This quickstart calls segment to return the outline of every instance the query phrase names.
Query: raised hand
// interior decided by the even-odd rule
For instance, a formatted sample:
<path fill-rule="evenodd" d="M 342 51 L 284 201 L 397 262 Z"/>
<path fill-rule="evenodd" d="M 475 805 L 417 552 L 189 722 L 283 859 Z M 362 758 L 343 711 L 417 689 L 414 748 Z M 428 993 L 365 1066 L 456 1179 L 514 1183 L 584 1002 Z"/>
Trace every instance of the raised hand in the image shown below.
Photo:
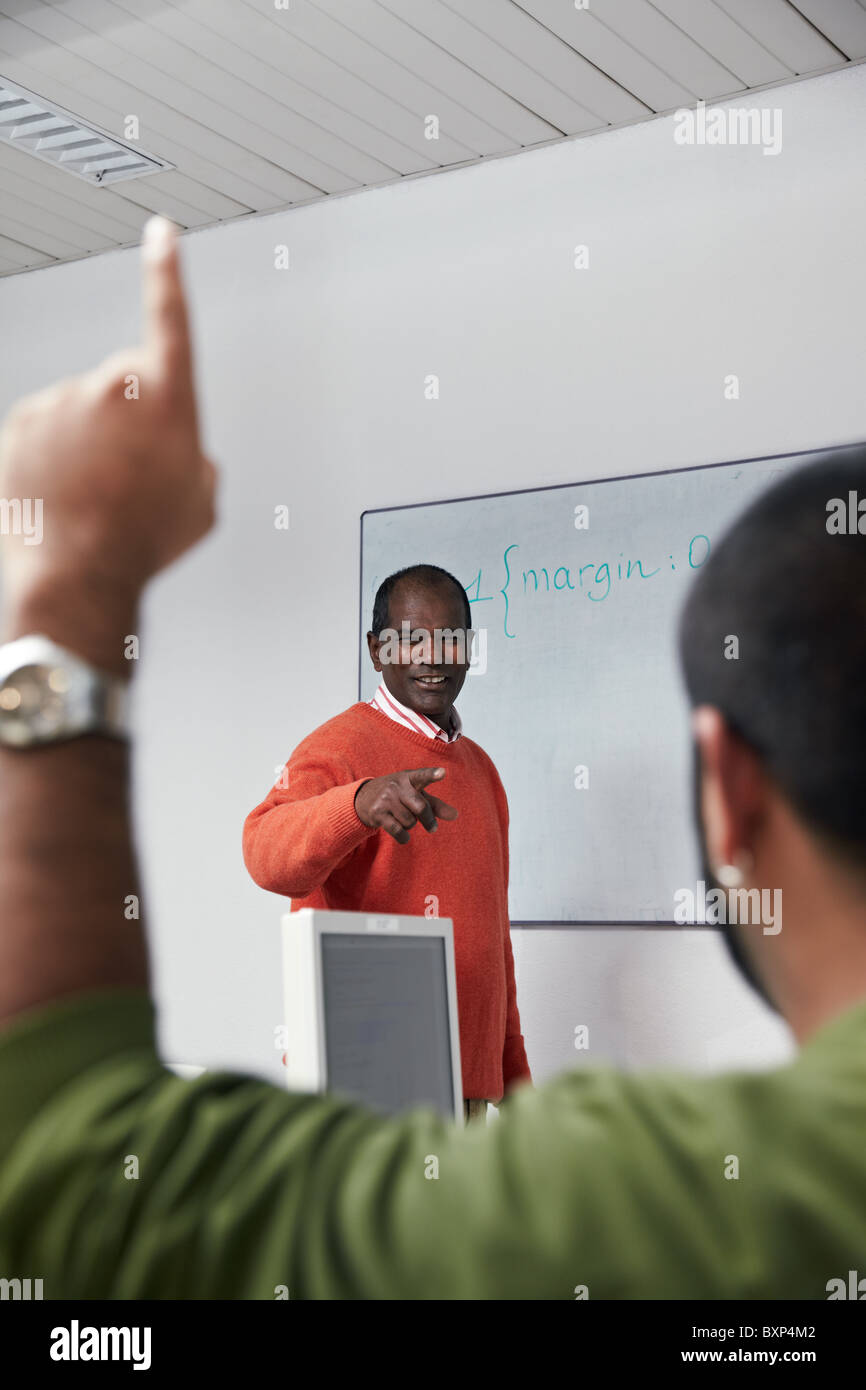
<path fill-rule="evenodd" d="M 143 344 L 115 354 L 95 368 L 24 399 L 9 415 L 0 438 L 0 495 L 43 500 L 43 534 L 40 544 L 28 544 L 22 536 L 6 536 L 1 550 L 6 600 L 21 598 L 33 609 L 34 630 L 47 630 L 43 618 L 73 609 L 81 626 L 81 614 L 133 610 L 149 578 L 184 552 L 209 530 L 214 520 L 215 468 L 203 452 L 199 438 L 189 329 L 174 229 L 163 219 L 150 220 L 143 249 Z"/>

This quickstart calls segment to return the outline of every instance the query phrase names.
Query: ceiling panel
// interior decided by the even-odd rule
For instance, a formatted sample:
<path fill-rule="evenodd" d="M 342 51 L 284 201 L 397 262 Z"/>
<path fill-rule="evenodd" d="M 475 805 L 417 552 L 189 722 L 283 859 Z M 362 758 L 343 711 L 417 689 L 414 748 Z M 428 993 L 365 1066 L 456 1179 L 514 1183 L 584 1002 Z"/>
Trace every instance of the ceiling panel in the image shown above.
<path fill-rule="evenodd" d="M 787 0 L 715 0 L 718 6 L 779 59 L 794 74 L 813 72 L 837 63 L 844 55 Z"/>
<path fill-rule="evenodd" d="M 818 30 L 822 32 L 850 59 L 860 59 L 866 56 L 866 9 L 855 0 L 795 0 L 796 7 Z"/>
<path fill-rule="evenodd" d="M 555 134 L 578 133 L 597 128 L 605 122 L 547 80 L 530 65 L 477 25 L 478 11 L 484 8 L 477 0 L 461 13 L 459 7 L 436 0 L 380 0 L 380 4 L 411 26 L 415 32 L 422 34 L 496 88 L 507 92 L 529 111 L 535 112 L 547 122 L 550 128 L 541 138 L 549 138 Z M 504 13 L 501 7 L 487 6 L 487 21 L 495 30 L 496 15 Z"/>
<path fill-rule="evenodd" d="M 196 228 L 294 206 L 599 131 L 707 100 L 722 99 L 866 59 L 866 0 L 594 0 L 582 11 L 569 0 L 293 0 L 282 10 L 271 0 L 0 0 L 0 77 L 99 131 L 131 144 L 125 121 L 138 117 L 140 148 L 174 167 L 99 187 L 0 140 L 0 277 L 136 243 L 150 211 L 163 212 L 184 228 Z"/>
<path fill-rule="evenodd" d="M 594 9 L 578 10 L 557 0 L 519 0 L 521 7 L 575 48 L 599 68 L 636 97 L 653 112 L 671 109 L 694 102 L 696 94 L 641 52 L 640 48 L 623 38 L 598 17 Z"/>
<path fill-rule="evenodd" d="M 593 11 L 597 18 L 625 40 L 635 46 L 658 67 L 665 71 L 697 97 L 706 99 L 729 95 L 747 85 L 731 67 L 727 66 L 713 47 L 705 47 L 663 12 L 664 7 L 646 0 L 595 0 Z"/>
<path fill-rule="evenodd" d="M 11 9 L 25 15 L 28 28 L 53 39 L 63 34 L 65 49 L 91 68 L 100 69 L 126 84 L 132 93 L 147 93 L 168 109 L 203 124 L 216 133 L 259 152 L 265 159 L 323 192 L 342 191 L 358 183 L 348 175 L 317 159 L 311 152 L 293 144 L 290 129 L 283 133 L 261 123 L 231 108 L 230 95 L 216 101 L 210 91 L 200 91 L 195 83 L 201 80 L 201 63 L 193 53 L 184 60 L 181 48 L 162 38 L 145 19 L 134 21 L 110 0 L 64 0 L 62 8 L 49 4 L 34 5 L 34 0 L 1 0 L 0 13 L 8 14 Z M 210 66 L 211 81 L 230 86 L 231 79 Z"/>
<path fill-rule="evenodd" d="M 119 135 L 127 113 L 141 117 L 142 147 L 153 149 L 192 177 L 228 190 L 220 183 L 224 169 L 250 180 L 249 191 L 252 196 L 239 200 L 258 210 L 259 199 L 264 192 L 275 196 L 269 207 L 315 196 L 322 191 L 277 168 L 237 142 L 225 140 L 210 130 L 205 122 L 186 118 L 129 81 L 115 77 L 112 67 L 82 60 L 71 47 L 81 26 L 66 27 L 65 15 L 59 15 L 64 31 L 55 38 L 46 38 L 39 31 L 58 7 L 29 0 L 26 9 L 27 24 L 6 17 L 14 0 L 0 0 L 0 74 Z"/>
<path fill-rule="evenodd" d="M 401 101 L 403 97 L 419 99 L 409 75 L 397 65 L 391 73 L 389 63 L 383 80 L 396 90 L 392 91 L 372 85 L 298 37 L 294 23 L 272 21 L 270 12 L 232 0 L 168 0 L 172 8 L 181 11 L 203 29 L 223 36 L 240 50 L 265 61 L 274 71 L 274 81 L 293 94 L 291 99 L 317 115 L 323 103 L 341 112 L 349 129 L 354 128 L 356 142 L 371 150 L 369 131 L 394 145 L 387 161 L 404 173 L 437 167 L 440 158 L 433 158 L 416 115 Z M 446 162 L 462 161 L 477 153 L 471 147 L 445 141 L 439 156 Z"/>
<path fill-rule="evenodd" d="M 59 236 L 44 226 L 40 226 L 38 221 L 22 222 L 17 218 L 25 216 L 25 211 L 16 202 L 15 209 L 18 216 L 14 217 L 8 214 L 5 205 L 0 211 L 0 236 L 19 244 L 32 247 L 50 257 L 57 259 L 71 258 L 87 249 L 85 244 L 80 243 L 76 245 L 68 229 L 65 237 Z"/>
<path fill-rule="evenodd" d="M 246 6 L 259 12 L 268 9 L 273 27 L 283 24 L 317 51 L 328 53 L 342 67 L 377 89 L 387 93 L 411 115 L 416 139 L 423 139 L 423 119 L 430 112 L 438 116 L 442 130 L 463 147 L 468 155 L 497 153 L 556 137 L 557 131 L 402 20 L 383 4 L 370 0 L 294 0 L 284 22 L 264 0 L 242 0 Z"/>
<path fill-rule="evenodd" d="M 314 90 L 310 61 L 291 38 L 268 25 L 264 19 L 234 4 L 218 5 L 212 0 L 181 6 L 152 0 L 143 8 L 143 0 L 113 0 L 134 17 L 146 16 L 148 22 L 212 64 L 215 72 L 236 77 L 269 100 L 266 119 L 276 121 L 280 130 L 284 122 L 304 113 L 304 123 L 322 158 L 333 158 L 334 145 L 330 134 L 340 136 L 339 162 L 351 161 L 359 181 L 380 179 L 434 167 L 435 161 L 400 141 L 363 116 L 363 101 L 350 110 Z M 275 37 L 285 42 L 284 54 L 305 81 L 299 81 L 288 71 L 289 63 L 280 64 L 274 51 Z M 331 85 L 339 99 L 345 101 L 347 95 L 338 70 L 333 70 Z M 377 118 L 404 114 L 399 109 L 385 114 L 380 106 L 369 114 Z"/>
<path fill-rule="evenodd" d="M 651 114 L 649 108 L 604 74 L 573 48 L 515 4 L 502 4 L 500 0 L 444 0 L 449 7 L 499 43 L 571 100 L 577 100 L 596 117 L 599 126 L 636 119 Z"/>
<path fill-rule="evenodd" d="M 340 191 L 350 186 L 394 178 L 395 169 L 370 157 L 334 133 L 261 90 L 257 82 L 239 78 L 237 56 L 225 43 L 217 61 L 201 55 L 195 42 L 195 31 L 202 35 L 202 27 L 187 23 L 183 43 L 170 32 L 186 16 L 157 0 L 64 0 L 64 11 L 98 34 L 120 9 L 126 13 L 125 23 L 111 27 L 112 40 L 134 60 L 130 75 L 144 88 L 149 79 L 139 60 L 160 73 L 172 95 L 170 105 L 193 116 L 205 115 L 212 127 L 264 152 L 270 159 L 326 192 Z"/>
<path fill-rule="evenodd" d="M 7 264 L 14 266 L 18 270 L 54 263 L 56 258 L 44 254 L 32 247 L 15 240 L 10 240 L 0 234 L 0 255 Z"/>
<path fill-rule="evenodd" d="M 32 233 L 26 240 L 35 245 L 48 220 L 45 213 L 53 211 L 52 225 L 62 227 L 64 239 L 82 255 L 92 250 L 111 250 L 116 243 L 111 237 L 76 217 L 76 212 L 84 212 L 83 208 L 70 207 L 61 200 L 56 201 L 53 208 L 48 208 L 38 188 L 28 186 L 24 180 L 16 180 L 13 175 L 8 181 L 15 190 L 15 196 L 6 200 L 0 211 L 0 218 L 8 225 L 8 209 L 14 209 L 14 217 Z M 36 200 L 27 196 L 27 192 L 36 192 Z M 5 174 L 3 180 L 5 186 L 8 180 Z"/>
<path fill-rule="evenodd" d="M 146 218 L 125 199 L 108 188 L 97 188 L 81 180 L 72 178 L 53 166 L 39 163 L 22 152 L 0 142 L 0 188 L 3 194 L 3 204 L 13 208 L 18 197 L 44 208 L 52 218 L 64 218 L 91 227 L 96 235 L 105 235 L 116 244 L 123 244 L 138 236 Z"/>
<path fill-rule="evenodd" d="M 745 86 L 754 87 L 782 80 L 793 75 L 788 68 L 712 0 L 652 0 L 656 8 L 698 43 L 719 57 L 724 64 Z"/>

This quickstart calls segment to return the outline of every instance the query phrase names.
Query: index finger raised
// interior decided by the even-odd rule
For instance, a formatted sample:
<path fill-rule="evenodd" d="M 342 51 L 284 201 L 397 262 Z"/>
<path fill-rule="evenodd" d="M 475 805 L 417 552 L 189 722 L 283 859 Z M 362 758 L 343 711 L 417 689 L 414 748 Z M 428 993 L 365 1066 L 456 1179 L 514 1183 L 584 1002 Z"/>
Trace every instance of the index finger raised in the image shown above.
<path fill-rule="evenodd" d="M 176 233 L 173 223 L 162 217 L 150 218 L 145 228 L 142 253 L 143 279 L 144 347 L 155 372 L 168 386 L 192 397 L 193 385 L 191 340 L 185 294 L 182 283 Z"/>

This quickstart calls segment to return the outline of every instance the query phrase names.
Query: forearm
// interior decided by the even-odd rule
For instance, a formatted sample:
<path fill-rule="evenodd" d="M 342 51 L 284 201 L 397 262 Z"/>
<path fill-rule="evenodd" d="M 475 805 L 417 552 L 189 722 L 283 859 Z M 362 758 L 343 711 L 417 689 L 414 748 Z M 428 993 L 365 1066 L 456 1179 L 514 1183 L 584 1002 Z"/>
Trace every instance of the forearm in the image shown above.
<path fill-rule="evenodd" d="M 0 749 L 0 1010 L 0 1025 L 23 1011 L 75 993 L 105 987 L 148 987 L 149 972 L 129 814 L 129 745 L 110 737 L 88 736 L 27 751 Z M 65 593 L 15 599 L 4 614 L 4 641 L 39 630 L 97 665 L 122 673 L 122 637 L 135 629 L 134 607 L 98 603 L 95 593 L 84 596 L 67 586 Z"/>
<path fill-rule="evenodd" d="M 354 795 L 365 778 L 345 785 L 337 785 L 315 795 L 303 796 L 303 780 L 290 772 L 289 776 L 299 794 L 297 801 L 265 801 L 248 816 L 244 826 L 243 849 L 245 864 L 255 882 L 265 889 L 293 897 L 303 897 L 319 888 L 343 859 L 376 831 L 361 822 L 354 809 Z"/>

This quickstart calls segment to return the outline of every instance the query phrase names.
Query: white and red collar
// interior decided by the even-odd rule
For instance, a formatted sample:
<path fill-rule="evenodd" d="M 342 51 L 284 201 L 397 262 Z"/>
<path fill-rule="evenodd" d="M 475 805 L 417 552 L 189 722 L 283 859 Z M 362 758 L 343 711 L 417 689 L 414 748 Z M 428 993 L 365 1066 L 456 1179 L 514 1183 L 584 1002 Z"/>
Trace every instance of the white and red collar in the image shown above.
<path fill-rule="evenodd" d="M 369 704 L 401 725 L 431 738 L 446 742 L 454 742 L 462 736 L 462 721 L 456 709 L 452 707 L 451 715 L 452 727 L 450 735 L 434 722 L 422 714 L 410 709 L 397 700 L 382 681 Z"/>

